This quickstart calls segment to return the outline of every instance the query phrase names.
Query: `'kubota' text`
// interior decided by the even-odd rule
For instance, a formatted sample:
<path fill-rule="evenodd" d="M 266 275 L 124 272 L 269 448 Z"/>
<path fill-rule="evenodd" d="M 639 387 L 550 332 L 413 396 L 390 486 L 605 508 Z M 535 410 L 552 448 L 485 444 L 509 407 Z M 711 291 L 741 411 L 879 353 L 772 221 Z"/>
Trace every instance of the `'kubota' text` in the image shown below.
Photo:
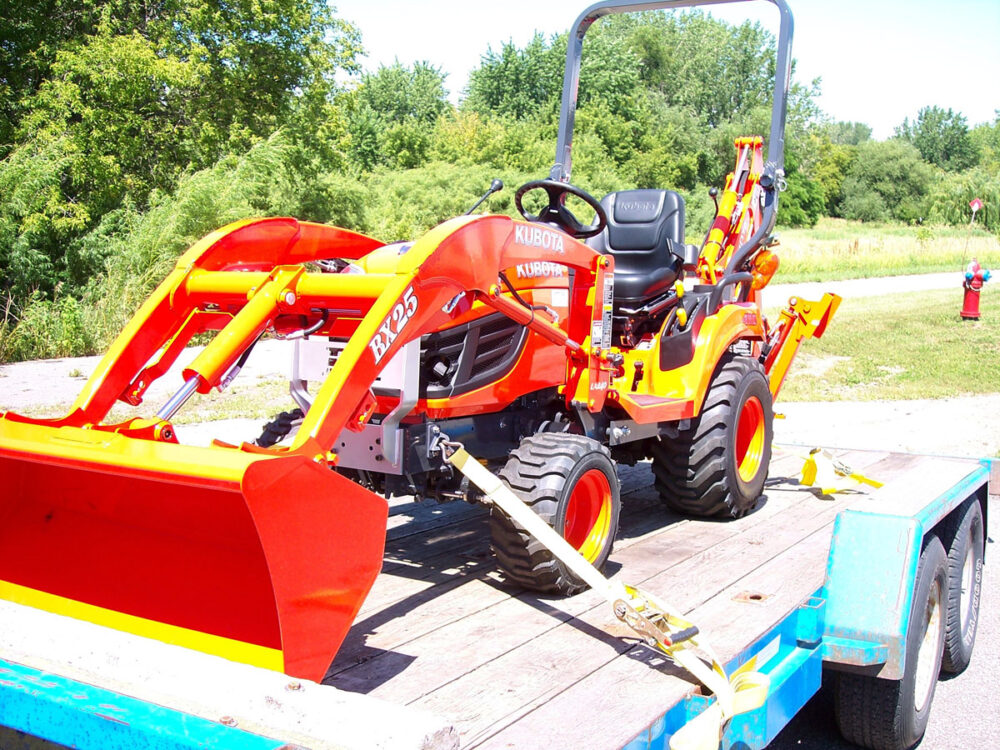
<path fill-rule="evenodd" d="M 516 265 L 516 273 L 518 278 L 560 277 L 565 276 L 566 272 L 565 267 L 559 264 L 546 261 L 534 261 L 530 263 L 520 264 Z"/>
<path fill-rule="evenodd" d="M 565 253 L 563 238 L 559 233 L 536 226 L 521 224 L 515 224 L 515 242 L 522 245 L 536 247 L 559 253 Z"/>

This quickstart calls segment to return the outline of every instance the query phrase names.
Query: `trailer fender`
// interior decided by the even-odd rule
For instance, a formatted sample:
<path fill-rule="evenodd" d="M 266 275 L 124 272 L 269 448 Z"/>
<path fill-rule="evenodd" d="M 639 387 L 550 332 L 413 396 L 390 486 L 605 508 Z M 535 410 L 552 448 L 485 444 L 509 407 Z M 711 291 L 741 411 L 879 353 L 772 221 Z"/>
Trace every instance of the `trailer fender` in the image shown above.
<path fill-rule="evenodd" d="M 825 585 L 827 603 L 823 643 L 826 666 L 877 667 L 879 677 L 897 680 L 902 676 L 905 657 L 905 638 L 912 602 L 912 590 L 924 532 L 920 523 L 914 518 L 845 510 L 835 521 Z"/>

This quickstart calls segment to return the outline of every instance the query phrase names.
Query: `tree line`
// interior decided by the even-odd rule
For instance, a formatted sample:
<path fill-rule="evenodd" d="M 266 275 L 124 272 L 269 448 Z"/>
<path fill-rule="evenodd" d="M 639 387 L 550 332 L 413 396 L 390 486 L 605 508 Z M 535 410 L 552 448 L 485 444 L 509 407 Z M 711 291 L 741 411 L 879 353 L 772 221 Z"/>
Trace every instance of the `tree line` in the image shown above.
<path fill-rule="evenodd" d="M 362 72 L 360 35 L 322 0 L 44 0 L 30 4 L 8 4 L 0 16 L 0 292 L 6 308 L 0 328 L 0 360 L 89 353 L 103 348 L 183 249 L 204 234 L 231 220 L 253 215 L 287 215 L 333 223 L 389 240 L 409 238 L 466 209 L 495 176 L 512 185 L 546 175 L 553 159 L 567 34 L 537 35 L 524 47 L 509 43 L 485 51 L 457 105 L 450 104 L 444 74 L 428 62 L 399 63 Z M 687 197 L 690 238 L 699 240 L 713 211 L 707 187 L 721 185 L 733 162 L 733 137 L 767 131 L 774 66 L 775 38 L 758 24 L 731 25 L 695 11 L 671 14 L 656 12 L 606 18 L 593 28 L 585 44 L 574 145 L 574 182 L 596 195 L 629 187 L 670 187 Z M 992 232 L 1000 229 L 1000 118 L 970 128 L 963 114 L 928 105 L 884 142 L 873 140 L 866 124 L 829 121 L 816 105 L 820 82 L 794 85 L 790 94 L 786 152 L 787 189 L 782 198 L 779 225 L 811 226 L 823 215 L 868 221 L 967 223 L 969 199 L 980 196 L 987 205 L 979 217 Z M 488 210 L 512 214 L 511 189 L 490 198 Z"/>

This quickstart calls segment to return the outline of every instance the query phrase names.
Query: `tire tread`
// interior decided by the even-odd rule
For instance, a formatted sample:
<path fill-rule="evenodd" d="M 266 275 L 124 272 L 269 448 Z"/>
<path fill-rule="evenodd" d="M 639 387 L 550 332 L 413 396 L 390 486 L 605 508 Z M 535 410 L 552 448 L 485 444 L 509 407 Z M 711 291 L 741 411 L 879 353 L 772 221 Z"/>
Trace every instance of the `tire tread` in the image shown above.
<path fill-rule="evenodd" d="M 598 453 L 606 459 L 611 470 L 613 500 L 612 505 L 611 540 L 597 562 L 599 568 L 609 554 L 617 526 L 620 507 L 619 494 L 616 489 L 617 478 L 608 448 L 587 437 L 565 433 L 543 433 L 526 437 L 513 452 L 499 475 L 518 497 L 551 526 L 555 523 L 561 492 L 574 467 L 589 454 Z M 494 555 L 509 579 L 527 588 L 544 592 L 570 595 L 586 589 L 586 585 L 569 572 L 548 550 L 494 505 L 490 515 L 490 526 Z"/>
<path fill-rule="evenodd" d="M 737 400 L 740 385 L 746 378 L 761 378 L 766 386 L 767 380 L 762 365 L 754 358 L 742 356 L 733 356 L 724 360 L 713 379 L 700 414 L 692 421 L 690 429 L 681 431 L 676 438 L 651 442 L 652 466 L 656 488 L 664 504 L 672 510 L 683 514 L 704 517 L 739 517 L 751 510 L 758 497 L 744 498 L 727 478 L 727 463 L 728 420 Z M 770 456 L 771 446 L 768 438 L 764 456 L 765 468 Z"/>

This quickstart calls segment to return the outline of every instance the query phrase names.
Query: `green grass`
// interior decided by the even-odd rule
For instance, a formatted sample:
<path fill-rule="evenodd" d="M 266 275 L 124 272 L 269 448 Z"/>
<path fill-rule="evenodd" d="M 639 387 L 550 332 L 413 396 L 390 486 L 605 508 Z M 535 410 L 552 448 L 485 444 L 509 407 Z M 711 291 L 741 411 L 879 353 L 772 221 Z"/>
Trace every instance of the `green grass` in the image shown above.
<path fill-rule="evenodd" d="M 958 286 L 953 290 L 845 299 L 822 339 L 804 342 L 780 396 L 784 401 L 895 400 L 965 396 L 1000 392 L 1000 287 L 990 282 L 984 288 L 981 298 L 982 318 L 977 322 L 961 320 L 962 291 Z"/>
<path fill-rule="evenodd" d="M 814 228 L 780 230 L 778 234 L 781 244 L 776 248 L 782 262 L 775 283 L 848 279 L 962 270 L 970 257 L 976 257 L 985 268 L 1000 268 L 1000 239 L 982 230 L 943 226 L 924 226 L 914 227 L 898 224 L 868 224 L 824 217 Z"/>

